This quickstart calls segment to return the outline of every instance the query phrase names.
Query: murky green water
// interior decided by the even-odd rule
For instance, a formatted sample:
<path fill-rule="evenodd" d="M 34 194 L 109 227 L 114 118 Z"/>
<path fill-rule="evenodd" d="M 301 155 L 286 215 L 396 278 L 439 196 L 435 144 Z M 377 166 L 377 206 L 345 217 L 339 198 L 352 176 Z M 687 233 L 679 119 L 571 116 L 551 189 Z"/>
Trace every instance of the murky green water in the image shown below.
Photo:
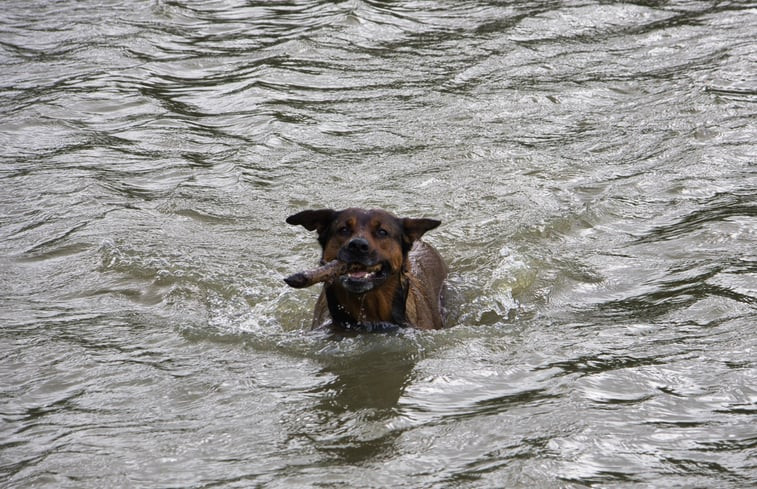
<path fill-rule="evenodd" d="M 0 18 L 0 488 L 353 487 L 365 488 L 748 487 L 757 483 L 757 371 L 755 363 L 757 304 L 757 51 L 753 2 L 441 1 L 219 2 L 150 1 L 3 2 Z M 289 290 L 280 278 L 317 262 L 315 237 L 283 223 L 286 216 L 303 208 L 379 206 L 402 215 L 440 218 L 444 224 L 426 236 L 451 265 L 452 329 L 335 339 L 307 330 L 317 290 Z"/>

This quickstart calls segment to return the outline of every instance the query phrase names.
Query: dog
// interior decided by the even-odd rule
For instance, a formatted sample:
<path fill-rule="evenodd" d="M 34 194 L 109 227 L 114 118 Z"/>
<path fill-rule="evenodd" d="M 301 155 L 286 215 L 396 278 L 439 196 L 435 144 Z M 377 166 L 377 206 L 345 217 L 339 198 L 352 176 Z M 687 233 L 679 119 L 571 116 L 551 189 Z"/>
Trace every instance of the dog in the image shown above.
<path fill-rule="evenodd" d="M 425 330 L 439 329 L 445 326 L 445 304 L 447 268 L 440 254 L 430 245 L 420 240 L 424 233 L 439 226 L 442 221 L 431 219 L 399 218 L 388 212 L 378 209 L 349 208 L 339 211 L 330 209 L 306 210 L 290 216 L 286 220 L 287 224 L 300 225 L 311 231 L 316 230 L 322 250 L 321 265 L 339 262 L 341 268 L 337 276 L 324 279 L 323 289 L 316 303 L 313 319 L 313 328 L 326 327 L 367 332 L 392 330 L 409 327 Z"/>

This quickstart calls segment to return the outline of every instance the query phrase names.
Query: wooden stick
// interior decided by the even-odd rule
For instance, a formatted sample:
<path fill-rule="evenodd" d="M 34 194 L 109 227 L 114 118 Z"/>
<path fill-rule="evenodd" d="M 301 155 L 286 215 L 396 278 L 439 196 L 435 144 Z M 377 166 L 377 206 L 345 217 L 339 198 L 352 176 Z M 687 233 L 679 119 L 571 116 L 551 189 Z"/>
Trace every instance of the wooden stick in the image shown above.
<path fill-rule="evenodd" d="M 321 282 L 330 282 L 348 271 L 348 265 L 338 260 L 334 260 L 316 268 L 296 273 L 285 278 L 284 281 L 290 286 L 294 288 L 301 288 L 308 287 Z"/>

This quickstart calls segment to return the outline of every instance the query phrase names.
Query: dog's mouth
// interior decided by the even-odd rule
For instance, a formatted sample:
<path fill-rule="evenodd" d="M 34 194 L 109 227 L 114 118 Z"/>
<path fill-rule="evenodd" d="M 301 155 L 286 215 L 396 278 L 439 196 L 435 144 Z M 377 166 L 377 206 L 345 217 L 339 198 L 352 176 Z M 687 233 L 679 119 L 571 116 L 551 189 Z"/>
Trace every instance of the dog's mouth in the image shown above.
<path fill-rule="evenodd" d="M 364 293 L 374 288 L 384 282 L 388 275 L 388 267 L 381 263 L 369 266 L 357 263 L 350 264 L 347 272 L 339 277 L 340 282 L 343 287 L 349 291 L 355 293 Z"/>
<path fill-rule="evenodd" d="M 383 273 L 383 268 L 384 268 L 382 264 L 377 264 L 369 267 L 358 263 L 350 264 L 346 275 L 351 278 L 356 279 L 367 279 L 374 278 L 379 275 Z"/>

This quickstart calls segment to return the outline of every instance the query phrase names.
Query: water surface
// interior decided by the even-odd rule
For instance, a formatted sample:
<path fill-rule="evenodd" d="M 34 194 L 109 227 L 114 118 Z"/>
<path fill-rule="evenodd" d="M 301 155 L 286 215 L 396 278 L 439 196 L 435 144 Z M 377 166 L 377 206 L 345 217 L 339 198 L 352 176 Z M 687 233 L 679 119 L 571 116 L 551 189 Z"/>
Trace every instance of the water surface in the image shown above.
<path fill-rule="evenodd" d="M 232 1 L 26 2 L 6 0 L 0 13 L 0 376 L 0 488 L 389 487 L 413 488 L 566 487 L 748 487 L 757 483 L 757 378 L 754 325 L 757 317 L 757 171 L 755 6 L 749 2 L 439 1 L 251 2 Z M 426 236 L 450 264 L 451 329 L 337 339 L 308 329 L 317 290 L 289 290 L 280 278 L 318 262 L 315 237 L 283 220 L 302 208 L 383 207 L 402 216 L 439 218 L 444 224 Z"/>

